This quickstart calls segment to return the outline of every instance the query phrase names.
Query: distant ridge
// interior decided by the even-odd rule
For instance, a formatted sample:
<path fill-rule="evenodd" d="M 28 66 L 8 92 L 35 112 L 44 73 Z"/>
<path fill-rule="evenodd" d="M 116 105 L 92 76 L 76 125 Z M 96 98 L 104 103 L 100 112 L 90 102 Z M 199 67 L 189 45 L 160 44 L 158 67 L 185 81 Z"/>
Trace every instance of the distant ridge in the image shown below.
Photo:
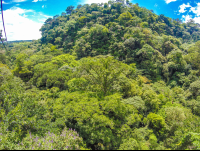
<path fill-rule="evenodd" d="M 8 43 L 13 43 L 26 42 L 32 42 L 32 40 L 17 40 L 15 41 L 8 41 Z"/>

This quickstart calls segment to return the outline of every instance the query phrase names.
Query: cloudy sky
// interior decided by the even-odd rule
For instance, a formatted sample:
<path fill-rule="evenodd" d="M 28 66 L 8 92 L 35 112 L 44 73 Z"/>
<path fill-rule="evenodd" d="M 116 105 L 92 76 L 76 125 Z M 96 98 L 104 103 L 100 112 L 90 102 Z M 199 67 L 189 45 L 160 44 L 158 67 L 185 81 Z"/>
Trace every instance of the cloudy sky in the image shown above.
<path fill-rule="evenodd" d="M 50 0 L 3 0 L 3 5 L 4 13 L 3 11 L 4 18 L 7 37 L 8 41 L 21 40 L 30 40 L 37 39 L 41 38 L 41 34 L 39 30 L 44 22 L 47 18 L 52 17 L 56 15 L 60 15 L 68 7 L 66 6 L 72 5 L 76 7 L 79 4 L 88 4 L 95 3 L 108 2 L 108 0 Z M 138 0 L 130 0 L 133 4 L 137 3 L 141 6 L 154 11 L 154 13 L 158 14 L 163 14 L 168 17 L 174 18 L 174 19 L 178 18 L 185 22 L 187 22 L 190 18 L 194 19 L 196 23 L 200 23 L 200 0 L 142 0 L 144 1 Z M 2 20 L 0 18 L 0 29 L 4 29 L 3 28 Z"/>

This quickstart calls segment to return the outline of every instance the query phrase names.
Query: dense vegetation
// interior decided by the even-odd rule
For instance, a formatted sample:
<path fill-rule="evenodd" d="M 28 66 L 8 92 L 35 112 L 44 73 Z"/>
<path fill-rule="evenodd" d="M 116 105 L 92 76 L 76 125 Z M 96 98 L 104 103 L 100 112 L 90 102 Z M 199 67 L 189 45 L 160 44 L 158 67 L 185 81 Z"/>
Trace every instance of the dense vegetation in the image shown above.
<path fill-rule="evenodd" d="M 41 29 L 42 39 L 30 42 L 9 43 L 7 52 L 2 46 L 0 52 L 0 149 L 118 149 L 143 149 L 200 149 L 200 78 L 200 26 L 192 21 L 185 23 L 160 15 L 156 15 L 151 11 L 130 3 L 124 4 L 119 1 L 112 1 L 102 4 L 78 5 L 76 9 L 72 6 L 67 7 L 66 11 L 61 16 L 57 15 L 52 18 L 47 19 Z"/>

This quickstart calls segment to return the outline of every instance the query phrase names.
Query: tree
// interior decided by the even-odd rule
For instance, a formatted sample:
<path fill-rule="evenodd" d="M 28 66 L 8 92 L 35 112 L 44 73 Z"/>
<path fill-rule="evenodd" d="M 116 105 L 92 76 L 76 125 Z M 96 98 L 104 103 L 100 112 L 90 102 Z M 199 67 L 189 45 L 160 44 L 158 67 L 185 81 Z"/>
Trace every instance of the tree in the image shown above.
<path fill-rule="evenodd" d="M 64 12 L 62 12 L 61 16 L 66 16 L 66 13 Z"/>
<path fill-rule="evenodd" d="M 74 6 L 70 5 L 72 6 L 68 6 L 66 10 L 67 15 L 68 14 L 71 14 L 74 8 Z"/>
<path fill-rule="evenodd" d="M 130 1 L 128 0 L 126 0 L 126 4 L 129 5 L 130 3 Z"/>
<path fill-rule="evenodd" d="M 121 25 L 122 24 L 123 24 L 129 21 L 132 17 L 132 15 L 128 12 L 120 14 L 120 15 L 118 19 Z"/>
<path fill-rule="evenodd" d="M 166 124 L 165 121 L 162 116 L 159 115 L 154 113 L 149 113 L 151 114 L 148 114 L 147 118 L 148 122 L 148 126 L 153 129 L 154 129 L 155 133 L 158 136 L 163 134 L 166 128 Z"/>
<path fill-rule="evenodd" d="M 79 9 L 83 6 L 80 4 L 76 7 Z"/>
<path fill-rule="evenodd" d="M 123 75 L 131 74 L 135 71 L 134 70 L 132 67 L 125 64 L 114 59 L 113 57 L 109 56 L 104 57 L 102 56 L 96 56 L 98 57 L 90 58 L 84 58 L 80 60 L 80 65 L 78 69 L 79 70 L 79 74 L 88 81 L 94 90 L 94 91 L 98 92 L 102 95 L 105 96 L 111 94 L 115 91 L 115 83 L 117 87 L 118 78 Z"/>
<path fill-rule="evenodd" d="M 104 6 L 104 8 L 108 8 L 108 3 L 105 3 Z"/>
<path fill-rule="evenodd" d="M 53 19 L 52 18 L 48 18 L 45 22 L 46 24 L 51 22 Z"/>
<path fill-rule="evenodd" d="M 131 138 L 128 140 L 124 141 L 124 143 L 120 145 L 119 151 L 120 150 L 139 150 L 140 148 L 140 146 L 136 140 L 132 138 Z"/>
<path fill-rule="evenodd" d="M 190 88 L 189 89 L 191 92 L 194 98 L 197 98 L 195 97 L 199 96 L 200 92 L 200 81 L 198 80 L 190 84 Z"/>
<path fill-rule="evenodd" d="M 55 37 L 55 42 L 54 43 L 58 44 L 60 47 L 62 40 L 62 38 L 61 37 L 57 37 L 56 39 Z"/>
<path fill-rule="evenodd" d="M 80 38 L 80 39 L 76 41 L 74 48 L 74 50 L 77 54 L 78 58 L 80 58 L 88 56 L 95 56 L 103 54 L 108 54 L 108 49 L 110 41 L 109 42 L 110 37 L 109 30 L 104 26 L 97 24 L 96 25 L 92 27 L 88 30 L 84 30 L 86 29 L 84 27 L 80 33 L 82 33 L 85 35 Z M 84 17 L 83 18 L 84 20 Z"/>
<path fill-rule="evenodd" d="M 189 132 L 187 133 L 183 136 L 183 137 L 181 141 L 178 145 L 178 149 L 185 150 L 190 150 L 188 149 L 193 150 L 199 150 L 200 148 L 200 144 L 199 146 L 200 139 L 199 135 L 200 135 L 199 133 Z"/>
<path fill-rule="evenodd" d="M 0 63 L 6 64 L 6 60 L 7 60 L 5 55 L 2 53 L 0 53 Z"/>
<path fill-rule="evenodd" d="M 58 18 L 59 16 L 60 15 L 57 15 L 53 16 L 53 18 L 54 20 Z"/>
<path fill-rule="evenodd" d="M 21 53 L 23 54 L 19 54 L 16 59 L 16 66 L 13 71 L 14 75 L 15 75 L 21 78 L 25 81 L 31 80 L 29 79 L 31 78 L 33 74 L 32 70 L 33 68 L 33 64 L 30 60 L 26 61 L 26 59 L 28 56 L 27 54 Z"/>
<path fill-rule="evenodd" d="M 149 76 L 147 77 L 153 80 L 157 80 L 160 79 L 160 75 L 162 70 L 162 62 L 164 62 L 164 58 L 160 52 L 152 48 L 150 45 L 146 44 L 136 53 L 137 59 L 135 60 L 137 60 L 139 68 L 144 69 L 144 73 Z"/>

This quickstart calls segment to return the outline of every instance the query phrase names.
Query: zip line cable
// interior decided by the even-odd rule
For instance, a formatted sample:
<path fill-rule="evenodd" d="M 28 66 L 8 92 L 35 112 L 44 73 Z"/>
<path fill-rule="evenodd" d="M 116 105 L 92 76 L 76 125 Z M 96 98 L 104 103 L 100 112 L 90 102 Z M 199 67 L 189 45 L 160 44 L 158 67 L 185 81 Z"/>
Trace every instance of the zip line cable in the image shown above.
<path fill-rule="evenodd" d="M 1 7 L 2 19 L 4 30 L 6 41 L 8 45 L 7 38 L 5 28 L 3 14 L 3 9 L 2 0 L 1 1 Z M 7 52 L 7 50 L 5 44 L 4 45 L 2 38 L 1 40 L 1 36 L 0 35 L 0 39 L 3 45 Z"/>
<path fill-rule="evenodd" d="M 3 9 L 2 0 L 1 1 L 1 7 L 2 19 L 4 30 L 6 40 L 7 42 L 7 38 L 5 28 L 3 15 Z"/>

